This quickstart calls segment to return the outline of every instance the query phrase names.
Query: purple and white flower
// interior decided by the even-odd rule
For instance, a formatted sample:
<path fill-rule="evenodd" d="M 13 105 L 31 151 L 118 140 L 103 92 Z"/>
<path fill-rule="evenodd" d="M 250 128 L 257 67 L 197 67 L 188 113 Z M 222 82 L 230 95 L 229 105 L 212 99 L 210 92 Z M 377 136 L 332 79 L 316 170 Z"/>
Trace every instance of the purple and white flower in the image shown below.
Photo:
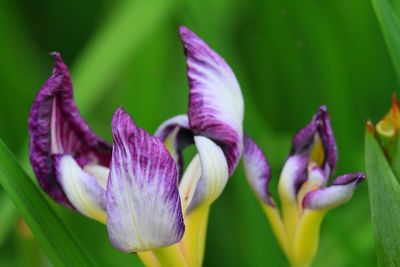
<path fill-rule="evenodd" d="M 106 224 L 111 242 L 118 249 L 128 252 L 150 251 L 177 243 L 183 238 L 185 231 L 184 221 L 189 213 L 201 207 L 207 207 L 221 194 L 230 176 L 234 171 L 242 154 L 243 144 L 243 101 L 239 85 L 232 71 L 225 61 L 197 36 L 185 27 L 180 27 L 180 34 L 185 50 L 190 91 L 188 115 L 179 115 L 162 124 L 154 137 L 137 126 L 123 108 L 117 108 L 112 121 L 113 145 L 109 144 L 98 137 L 89 127 L 81 116 L 74 101 L 72 84 L 69 72 L 59 53 L 51 53 L 55 58 L 53 73 L 40 90 L 31 109 L 29 120 L 30 146 L 30 159 L 35 175 L 44 191 L 53 199 L 65 207 L 78 211 L 86 216 Z M 193 143 L 197 149 L 197 154 L 183 173 L 182 149 Z M 208 207 L 203 215 L 208 216 Z"/>
<path fill-rule="evenodd" d="M 325 213 L 329 210 L 348 201 L 351 197 L 357 185 L 365 179 L 365 175 L 359 172 L 346 174 L 338 177 L 330 186 L 325 186 L 336 168 L 337 154 L 337 148 L 326 107 L 322 106 L 309 124 L 297 133 L 292 140 L 292 148 L 280 175 L 278 192 L 282 208 L 280 212 L 268 189 L 271 176 L 270 168 L 264 154 L 252 139 L 245 137 L 243 158 L 246 175 L 250 184 L 263 206 L 279 241 L 289 260 L 293 266 L 308 266 L 314 255 L 317 248 L 320 224 Z"/>

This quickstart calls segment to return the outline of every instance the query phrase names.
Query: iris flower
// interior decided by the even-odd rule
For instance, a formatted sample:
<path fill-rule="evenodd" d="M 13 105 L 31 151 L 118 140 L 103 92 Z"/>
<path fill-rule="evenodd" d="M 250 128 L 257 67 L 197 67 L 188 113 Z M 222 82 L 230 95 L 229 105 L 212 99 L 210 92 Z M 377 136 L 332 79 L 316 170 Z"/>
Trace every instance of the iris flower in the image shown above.
<path fill-rule="evenodd" d="M 106 224 L 111 243 L 121 251 L 137 253 L 146 266 L 202 266 L 205 236 L 210 206 L 222 192 L 230 175 L 234 172 L 243 151 L 243 101 L 239 85 L 234 74 L 226 62 L 203 41 L 186 27 L 180 27 L 180 35 L 185 51 L 190 92 L 188 114 L 176 116 L 163 123 L 154 137 L 137 126 L 123 108 L 118 108 L 112 119 L 113 145 L 96 136 L 81 116 L 74 100 L 70 74 L 59 53 L 53 53 L 55 63 L 52 74 L 40 90 L 31 109 L 29 121 L 30 143 L 30 160 L 35 174 L 41 187 L 51 198 L 67 208 L 75 210 L 90 218 Z M 182 150 L 189 144 L 195 144 L 197 153 L 183 172 Z"/>
<path fill-rule="evenodd" d="M 310 266 L 317 250 L 319 238 L 320 225 L 325 215 L 329 210 L 342 204 L 349 200 L 358 184 L 365 179 L 365 175 L 359 172 L 342 175 L 336 178 L 330 186 L 325 186 L 335 170 L 337 158 L 337 148 L 326 107 L 322 106 L 309 124 L 297 133 L 292 140 L 291 151 L 281 172 L 278 188 L 282 214 L 269 191 L 268 186 L 271 179 L 271 172 L 266 158 L 261 150 L 252 139 L 246 136 L 244 140 L 244 150 L 243 154 L 245 171 L 250 185 L 257 196 L 271 224 L 274 233 L 278 241 L 292 266 L 297 267 Z"/>

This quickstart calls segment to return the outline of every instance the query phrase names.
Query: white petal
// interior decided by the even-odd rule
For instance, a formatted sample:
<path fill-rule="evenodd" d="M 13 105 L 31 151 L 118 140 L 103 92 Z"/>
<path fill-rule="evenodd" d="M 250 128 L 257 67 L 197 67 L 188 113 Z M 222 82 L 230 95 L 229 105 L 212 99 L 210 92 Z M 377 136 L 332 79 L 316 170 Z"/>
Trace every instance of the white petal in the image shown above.
<path fill-rule="evenodd" d="M 202 204 L 209 205 L 217 199 L 225 187 L 229 177 L 228 165 L 224 153 L 220 147 L 208 138 L 200 136 L 195 136 L 194 138 L 196 147 L 198 151 L 201 165 L 201 177 L 197 182 L 195 191 L 188 208 L 189 212 Z"/>
<path fill-rule="evenodd" d="M 77 163 L 71 155 L 55 155 L 54 158 L 56 174 L 56 177 L 58 181 L 69 200 L 78 211 L 87 216 L 104 223 L 106 222 L 106 217 L 105 208 L 106 204 L 105 195 L 106 197 L 105 191 L 97 182 L 96 178 L 83 171 L 81 167 Z"/>

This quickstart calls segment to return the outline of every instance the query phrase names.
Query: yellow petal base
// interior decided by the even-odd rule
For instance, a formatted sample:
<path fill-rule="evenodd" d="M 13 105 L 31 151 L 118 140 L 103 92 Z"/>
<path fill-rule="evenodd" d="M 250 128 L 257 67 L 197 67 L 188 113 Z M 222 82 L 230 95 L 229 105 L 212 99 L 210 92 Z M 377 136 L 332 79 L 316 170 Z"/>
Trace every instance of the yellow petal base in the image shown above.
<path fill-rule="evenodd" d="M 178 244 L 164 248 L 161 248 L 156 250 L 137 253 L 144 265 L 148 267 L 201 267 L 202 265 L 204 255 L 206 234 L 209 211 L 209 205 L 204 205 L 197 208 L 185 218 L 186 230 L 183 239 Z"/>

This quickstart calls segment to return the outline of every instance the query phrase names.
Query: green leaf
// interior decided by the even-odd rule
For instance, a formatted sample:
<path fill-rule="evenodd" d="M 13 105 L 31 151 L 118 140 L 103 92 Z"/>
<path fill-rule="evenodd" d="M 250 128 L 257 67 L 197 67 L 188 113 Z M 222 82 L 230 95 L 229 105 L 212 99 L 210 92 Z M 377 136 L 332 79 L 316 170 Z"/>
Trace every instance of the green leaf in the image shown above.
<path fill-rule="evenodd" d="M 373 133 L 367 130 L 365 147 L 366 167 L 367 179 L 369 191 L 372 221 L 377 255 L 379 266 L 386 267 L 400 267 L 400 186 L 380 146 Z"/>
<path fill-rule="evenodd" d="M 24 171 L 0 138 L 0 183 L 4 190 L 14 203 L 21 215 L 29 226 L 35 237 L 49 258 L 55 266 L 69 267 L 74 266 L 98 266 L 86 253 L 69 230 L 65 227 L 63 223 L 36 186 Z"/>
<path fill-rule="evenodd" d="M 399 13 L 398 6 L 394 6 L 387 0 L 371 0 L 376 14 L 382 29 L 393 63 L 395 67 L 398 79 L 400 79 L 400 27 Z"/>
<path fill-rule="evenodd" d="M 14 205 L 10 199 L 4 194 L 6 193 L 1 193 L 0 198 L 0 216 L 1 220 L 0 227 L 0 248 L 2 247 L 1 246 L 9 235 L 11 231 L 11 230 L 15 224 L 17 218 L 17 214 L 16 209 Z"/>

